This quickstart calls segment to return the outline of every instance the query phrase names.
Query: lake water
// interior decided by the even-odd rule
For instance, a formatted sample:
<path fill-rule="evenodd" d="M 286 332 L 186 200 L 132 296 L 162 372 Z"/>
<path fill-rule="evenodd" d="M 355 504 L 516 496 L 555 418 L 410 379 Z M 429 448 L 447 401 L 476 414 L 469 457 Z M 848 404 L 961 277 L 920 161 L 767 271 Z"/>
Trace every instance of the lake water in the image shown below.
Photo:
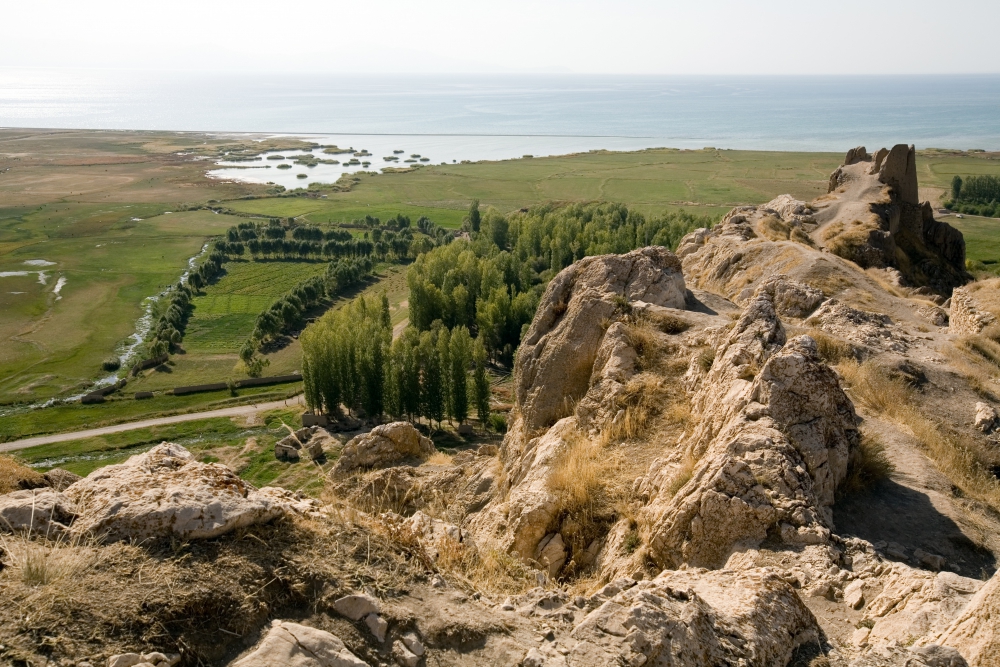
<path fill-rule="evenodd" d="M 0 69 L 0 127 L 24 127 L 173 130 L 315 135 L 316 142 L 369 150 L 375 159 L 370 168 L 386 166 L 380 159 L 398 149 L 428 157 L 432 163 L 559 154 L 597 149 L 627 150 L 650 147 L 841 151 L 863 144 L 871 148 L 904 142 L 926 147 L 1000 149 L 1000 75 L 860 77 L 649 77 L 564 75 L 512 76 L 247 76 Z M 299 185 L 312 180 L 333 180 L 348 167 L 324 165 L 279 175 L 277 168 L 228 170 L 219 175 Z"/>

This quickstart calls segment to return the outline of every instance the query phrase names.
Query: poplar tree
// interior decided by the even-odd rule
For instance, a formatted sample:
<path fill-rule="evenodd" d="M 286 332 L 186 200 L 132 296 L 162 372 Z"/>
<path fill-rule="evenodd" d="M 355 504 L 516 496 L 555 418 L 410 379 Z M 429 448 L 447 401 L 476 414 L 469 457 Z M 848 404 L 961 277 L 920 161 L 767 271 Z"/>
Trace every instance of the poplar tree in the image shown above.
<path fill-rule="evenodd" d="M 469 408 L 468 401 L 468 384 L 467 380 L 472 354 L 472 340 L 467 327 L 457 327 L 452 331 L 450 343 L 451 370 L 451 413 L 454 419 L 460 424 L 464 423 L 468 417 Z"/>
<path fill-rule="evenodd" d="M 484 425 L 488 422 L 490 411 L 489 401 L 490 397 L 490 385 L 486 370 L 486 361 L 487 357 L 485 348 L 481 340 L 477 338 L 473 347 L 473 358 L 475 366 L 473 386 L 475 406 L 478 418 Z"/>

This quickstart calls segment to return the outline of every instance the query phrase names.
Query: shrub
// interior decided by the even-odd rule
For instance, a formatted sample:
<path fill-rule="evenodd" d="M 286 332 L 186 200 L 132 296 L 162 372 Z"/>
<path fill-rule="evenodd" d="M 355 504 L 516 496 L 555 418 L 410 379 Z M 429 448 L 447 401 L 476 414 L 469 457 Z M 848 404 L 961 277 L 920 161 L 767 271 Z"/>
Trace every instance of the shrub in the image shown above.
<path fill-rule="evenodd" d="M 889 459 L 885 451 L 885 446 L 874 433 L 862 432 L 861 443 L 855 451 L 849 464 L 847 475 L 839 490 L 842 493 L 854 493 L 867 490 L 882 480 L 888 478 L 896 468 Z"/>
<path fill-rule="evenodd" d="M 506 433 L 508 426 L 506 415 L 501 413 L 493 412 L 489 416 L 489 428 L 495 432 L 500 433 Z"/>
<path fill-rule="evenodd" d="M 102 370 L 109 372 L 117 371 L 121 365 L 121 360 L 117 357 L 113 356 L 105 359 L 102 363 Z"/>

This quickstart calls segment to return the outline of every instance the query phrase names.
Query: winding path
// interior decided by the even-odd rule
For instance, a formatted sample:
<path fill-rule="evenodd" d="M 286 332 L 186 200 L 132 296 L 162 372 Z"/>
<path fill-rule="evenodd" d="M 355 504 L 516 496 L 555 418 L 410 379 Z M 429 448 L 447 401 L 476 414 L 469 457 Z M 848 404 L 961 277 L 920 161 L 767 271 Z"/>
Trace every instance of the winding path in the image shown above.
<path fill-rule="evenodd" d="M 92 429 L 39 436 L 17 440 L 0 444 L 0 452 L 13 451 L 30 447 L 110 434 L 149 427 L 221 417 L 229 417 L 249 414 L 301 404 L 302 394 L 288 399 L 258 404 L 250 404 L 201 412 L 190 413 L 123 423 Z"/>

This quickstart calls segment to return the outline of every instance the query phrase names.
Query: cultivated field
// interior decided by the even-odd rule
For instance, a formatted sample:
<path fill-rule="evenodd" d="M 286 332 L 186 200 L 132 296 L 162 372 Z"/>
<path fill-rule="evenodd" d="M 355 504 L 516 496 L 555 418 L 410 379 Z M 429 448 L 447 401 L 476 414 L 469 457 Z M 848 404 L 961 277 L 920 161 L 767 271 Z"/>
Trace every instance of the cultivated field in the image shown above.
<path fill-rule="evenodd" d="M 843 154 L 659 149 L 628 153 L 594 152 L 570 156 L 422 167 L 410 172 L 358 175 L 350 190 L 324 188 L 308 197 L 276 197 L 268 186 L 224 182 L 205 178 L 206 159 L 225 152 L 303 146 L 302 142 L 284 139 L 255 144 L 243 137 L 161 133 L 1 130 L 0 135 L 0 272 L 30 274 L 0 276 L 0 404 L 36 401 L 79 393 L 101 373 L 101 361 L 119 350 L 141 316 L 143 300 L 173 283 L 205 243 L 248 215 L 291 217 L 325 226 L 371 215 L 384 220 L 402 212 L 414 221 L 422 215 L 445 227 L 459 227 L 471 199 L 508 211 L 547 201 L 619 200 L 649 215 L 673 209 L 718 216 L 734 205 L 760 203 L 786 192 L 807 200 L 825 192 L 830 172 L 840 163 Z M 306 275 L 324 270 L 321 262 L 229 262 L 226 275 L 199 296 L 182 345 L 186 353 L 174 355 L 170 364 L 129 385 L 128 392 L 233 378 L 237 350 L 260 310 Z M 921 196 L 938 202 L 955 174 L 1000 174 L 1000 158 L 992 154 L 926 151 L 919 154 Z M 966 234 L 970 259 L 1000 261 L 997 220 L 948 218 Z M 385 284 L 366 287 L 365 293 L 389 292 L 395 324 L 406 318 L 403 268 L 380 268 Z M 268 375 L 298 370 L 298 345 L 293 343 L 269 355 Z M 48 410 L 23 433 L 58 430 L 80 420 L 59 417 L 67 407 Z M 102 419 L 131 418 L 172 409 L 145 401 L 133 410 L 117 409 Z M 208 204 L 226 209 L 234 215 L 191 209 Z M 190 396 L 185 406 L 219 399 Z M 154 399 L 181 405 L 181 396 Z M 102 406 L 84 406 L 98 415 Z"/>

